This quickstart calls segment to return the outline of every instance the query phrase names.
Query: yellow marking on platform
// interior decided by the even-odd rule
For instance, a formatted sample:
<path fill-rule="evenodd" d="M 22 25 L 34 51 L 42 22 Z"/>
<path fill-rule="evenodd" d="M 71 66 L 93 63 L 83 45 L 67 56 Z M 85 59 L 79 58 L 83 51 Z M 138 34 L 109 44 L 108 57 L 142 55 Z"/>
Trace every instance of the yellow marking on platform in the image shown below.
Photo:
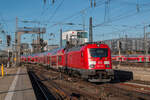
<path fill-rule="evenodd" d="M 14 58 L 14 61 L 16 61 L 16 58 Z"/>
<path fill-rule="evenodd" d="M 1 69 L 2 79 L 4 75 L 4 68 L 2 63 Z"/>

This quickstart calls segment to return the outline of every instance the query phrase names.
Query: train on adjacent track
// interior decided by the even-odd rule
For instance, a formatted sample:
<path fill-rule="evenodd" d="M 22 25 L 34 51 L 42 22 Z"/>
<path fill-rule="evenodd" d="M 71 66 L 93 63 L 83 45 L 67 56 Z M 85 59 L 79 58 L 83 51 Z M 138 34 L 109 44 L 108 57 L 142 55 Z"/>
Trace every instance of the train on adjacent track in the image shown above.
<path fill-rule="evenodd" d="M 21 62 L 32 63 L 36 63 L 44 65 L 50 68 L 57 69 L 57 70 L 68 74 L 74 76 L 80 77 L 86 79 L 91 82 L 103 82 L 112 81 L 110 80 L 114 78 L 114 73 L 112 69 L 111 55 L 111 51 L 107 44 L 99 43 L 96 42 L 92 43 L 87 43 L 83 45 L 73 47 L 69 48 L 61 48 L 53 49 L 53 50 L 37 54 L 29 55 L 26 56 L 22 55 L 21 58 Z"/>
<path fill-rule="evenodd" d="M 137 63 L 142 63 L 146 62 L 150 63 L 150 55 L 146 55 L 138 54 L 136 55 L 112 55 L 112 61 L 122 62 L 126 62 Z"/>

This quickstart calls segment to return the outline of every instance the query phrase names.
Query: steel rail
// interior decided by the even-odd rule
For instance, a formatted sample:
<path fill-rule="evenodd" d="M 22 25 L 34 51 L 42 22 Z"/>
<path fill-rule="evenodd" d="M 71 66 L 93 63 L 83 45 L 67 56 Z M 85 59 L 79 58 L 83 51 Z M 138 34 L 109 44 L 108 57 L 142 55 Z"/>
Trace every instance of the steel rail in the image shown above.
<path fill-rule="evenodd" d="M 28 72 L 32 83 L 33 83 L 33 86 L 35 93 L 37 92 L 36 90 L 35 92 L 35 87 L 36 89 L 37 90 L 38 89 L 38 94 L 39 93 L 40 91 L 40 96 L 41 94 L 40 99 L 37 95 L 38 95 L 37 93 L 36 95 L 37 99 L 38 100 L 42 99 L 41 98 L 45 100 L 49 100 L 54 99 L 56 98 L 49 92 L 51 91 L 48 91 L 48 90 L 42 83 L 35 74 L 31 71 Z"/>

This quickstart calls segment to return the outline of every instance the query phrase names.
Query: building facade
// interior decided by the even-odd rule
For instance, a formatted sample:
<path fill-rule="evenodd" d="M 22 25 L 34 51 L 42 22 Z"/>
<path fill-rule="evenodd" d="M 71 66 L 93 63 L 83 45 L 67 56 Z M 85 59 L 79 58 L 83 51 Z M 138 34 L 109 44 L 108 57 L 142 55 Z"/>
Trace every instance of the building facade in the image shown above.
<path fill-rule="evenodd" d="M 84 44 L 86 42 L 88 42 L 88 33 L 84 31 L 80 30 L 72 30 L 64 32 L 62 34 L 62 46 L 66 46 L 66 42 L 68 41 L 69 43 L 73 45 L 77 45 Z"/>
<path fill-rule="evenodd" d="M 121 38 L 119 39 L 106 40 L 102 41 L 107 44 L 108 44 L 111 49 L 113 53 L 116 52 L 118 52 L 119 50 L 119 44 L 120 46 L 120 51 L 122 52 L 128 52 L 126 51 L 133 52 L 139 52 L 143 53 L 145 50 L 145 48 L 149 49 L 147 50 L 150 51 L 150 38 L 147 39 L 147 42 L 143 40 L 145 39 L 143 38 Z M 119 43 L 120 41 L 120 45 Z M 147 47 L 146 45 L 147 44 Z"/>

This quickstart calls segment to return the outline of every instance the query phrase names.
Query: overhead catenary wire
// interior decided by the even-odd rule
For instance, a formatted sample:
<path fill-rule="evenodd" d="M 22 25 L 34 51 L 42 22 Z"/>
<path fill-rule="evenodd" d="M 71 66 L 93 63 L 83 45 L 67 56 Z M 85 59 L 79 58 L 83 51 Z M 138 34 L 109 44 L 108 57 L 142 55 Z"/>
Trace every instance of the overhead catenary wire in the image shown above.
<path fill-rule="evenodd" d="M 105 22 L 109 21 L 109 17 L 110 9 L 110 0 L 106 0 L 105 3 L 105 8 L 104 21 Z"/>
<path fill-rule="evenodd" d="M 92 8 L 89 6 L 85 8 L 84 8 L 81 10 L 73 14 L 72 15 L 62 19 L 64 20 L 62 21 L 58 21 L 60 22 L 50 25 L 49 29 L 50 28 L 51 28 L 55 26 L 62 24 L 60 23 L 65 23 L 66 21 L 67 20 L 68 20 L 74 17 L 79 16 L 80 16 L 80 13 L 81 15 L 83 11 L 86 11 Z M 101 0 L 97 2 L 95 8 L 103 5 L 104 3 L 105 5 L 105 0 Z"/>
<path fill-rule="evenodd" d="M 104 37 L 104 36 L 107 36 L 107 40 L 110 35 L 117 36 L 116 34 L 118 34 L 120 38 L 120 34 L 125 33 L 126 32 L 127 33 L 128 30 L 130 30 L 130 31 L 134 29 L 136 29 L 136 30 L 141 30 L 141 32 L 143 32 L 143 23 L 140 23 L 133 26 L 123 25 L 121 26 L 122 27 L 126 26 L 126 28 L 125 29 L 120 29 L 118 28 L 119 25 L 105 25 L 105 26 L 110 26 L 110 27 L 113 27 L 116 31 L 113 31 L 113 32 L 107 32 L 102 34 L 97 34 L 97 36 L 103 36 Z M 139 34 L 141 36 L 141 34 L 143 34 L 143 33 Z M 117 28 L 114 27 L 114 26 L 116 26 Z M 137 34 L 137 32 L 135 32 Z M 133 35 L 133 32 L 132 32 Z M 138 35 L 135 35 L 138 36 Z M 147 24 L 149 24 L 147 23 Z M 128 32 L 128 33 L 130 33 Z M 104 34 L 106 34 L 104 35 Z M 103 26 L 104 27 L 104 26 Z M 114 35 L 115 34 L 115 35 Z M 112 38 L 112 37 L 111 38 Z"/>
<path fill-rule="evenodd" d="M 99 27 L 106 24 L 107 23 L 108 23 L 121 20 L 127 18 L 134 16 L 140 13 L 142 13 L 149 12 L 150 10 L 150 9 L 145 9 L 147 10 L 144 10 L 138 13 L 136 12 L 124 15 L 124 13 L 122 17 L 122 15 L 120 15 L 116 17 L 112 18 L 112 20 L 110 20 L 107 22 L 103 22 L 92 27 L 95 27 L 93 28 Z"/>
<path fill-rule="evenodd" d="M 79 16 L 79 14 L 81 14 L 81 12 L 88 10 L 88 9 L 90 9 L 90 7 L 88 7 L 81 10 L 79 12 L 75 13 L 72 15 L 63 19 L 63 21 L 66 20 L 70 19 L 76 16 Z M 55 15 L 60 6 L 57 7 L 51 16 L 51 17 L 49 18 L 50 20 L 47 20 L 47 21 L 46 20 L 41 22 L 41 23 L 47 23 L 47 24 L 52 23 L 52 22 L 50 22 L 51 18 L 53 18 Z M 95 7 L 101 6 L 102 4 L 104 4 L 104 2 L 105 0 L 99 0 L 98 2 L 96 2 Z M 51 26 L 59 25 L 61 22 L 57 22 Z M 59 5 L 62 5 L 63 2 L 64 2 L 64 0 L 62 0 L 62 2 Z M 54 15 L 54 16 L 53 16 Z M 54 23 L 54 22 L 53 22 Z"/>
<path fill-rule="evenodd" d="M 57 12 L 63 4 L 63 2 L 66 0 L 62 0 L 58 6 L 57 7 L 52 14 L 48 19 L 49 24 L 50 23 L 52 19 L 53 19 Z"/>
<path fill-rule="evenodd" d="M 117 17 L 113 17 L 110 21 L 106 23 L 102 23 L 100 26 L 104 25 L 108 23 L 121 20 L 125 18 L 127 18 L 131 16 L 132 16 L 139 14 L 136 12 L 134 13 L 132 12 L 124 16 L 124 14 L 118 15 Z M 54 25 L 54 26 L 59 25 L 57 24 L 61 24 L 59 23 Z M 144 13 L 143 12 L 143 10 L 142 12 L 139 13 Z M 96 27 L 98 27 L 97 25 Z M 145 12 L 145 9 L 144 11 Z M 79 11 L 79 13 L 80 13 L 80 12 Z M 94 27 L 95 27 L 95 26 L 94 25 Z"/>
<path fill-rule="evenodd" d="M 116 16 L 113 16 L 108 15 L 108 18 L 107 16 L 106 21 L 101 23 L 97 21 L 96 24 L 97 25 L 92 26 L 96 28 L 98 27 L 102 27 L 100 26 L 107 25 L 109 23 L 119 21 L 125 19 L 127 18 L 125 17 L 130 17 L 135 16 L 139 14 L 143 13 L 143 9 L 141 9 L 141 7 L 145 8 L 145 7 L 149 5 L 149 4 L 146 3 L 136 2 L 137 0 L 132 1 L 126 0 L 111 0 L 113 1 L 117 1 L 114 3 L 118 2 L 122 4 L 129 4 L 135 7 L 134 10 L 136 11 L 130 11 L 132 12 L 126 11 L 129 13 L 123 13 L 121 12 L 117 13 L 119 12 L 114 12 L 114 14 L 112 14 Z M 44 22 L 45 21 L 41 22 L 43 21 L 40 22 L 41 24 L 46 23 L 49 25 L 47 26 L 46 26 L 49 30 L 49 26 L 51 28 L 55 26 L 59 25 L 71 20 L 74 21 L 75 19 L 76 18 L 80 16 L 81 18 L 81 11 L 83 10 L 81 10 L 77 13 L 71 16 L 66 17 L 66 19 L 65 20 L 61 20 L 57 22 L 52 22 L 58 12 L 60 8 L 59 6 L 63 0 L 60 1 L 60 0 L 59 1 L 58 5 L 57 6 L 54 6 L 57 8 L 52 10 L 54 11 L 49 15 L 51 15 L 48 20 Z M 106 0 L 96 0 L 96 7 L 98 7 L 98 5 L 104 5 Z M 88 12 L 90 10 L 95 9 L 94 7 L 92 8 L 88 6 L 87 9 L 84 10 Z M 138 4 L 137 8 L 136 9 L 136 4 Z M 127 8 L 127 10 L 130 10 L 130 8 Z M 117 9 L 120 7 L 116 6 Z M 112 11 L 113 9 L 108 8 Z M 88 28 L 88 25 L 84 25 L 87 26 Z M 57 1 L 59 0 L 57 0 L 55 0 Z M 146 12 L 148 12 L 147 10 Z M 103 19 L 103 16 L 102 17 Z"/>
<path fill-rule="evenodd" d="M 63 19 L 64 22 L 65 22 L 65 21 L 74 17 L 79 16 L 79 12 L 80 13 L 87 10 L 91 8 L 90 6 L 86 8 L 70 16 Z M 98 4 L 99 2 L 102 3 L 103 2 L 104 5 L 106 3 L 105 0 L 104 1 L 99 1 L 96 6 L 96 7 L 102 4 Z M 60 24 L 63 23 L 63 22 L 60 22 L 56 23 L 50 26 L 55 26 Z M 109 1 L 110 3 L 110 0 Z"/>
<path fill-rule="evenodd" d="M 11 30 L 9 28 L 8 25 L 4 19 L 3 15 L 2 14 L 1 12 L 0 16 L 1 20 L 2 20 L 4 25 L 5 25 L 7 29 L 8 30 L 4 32 L 6 33 L 10 34 L 7 32 Z"/>

